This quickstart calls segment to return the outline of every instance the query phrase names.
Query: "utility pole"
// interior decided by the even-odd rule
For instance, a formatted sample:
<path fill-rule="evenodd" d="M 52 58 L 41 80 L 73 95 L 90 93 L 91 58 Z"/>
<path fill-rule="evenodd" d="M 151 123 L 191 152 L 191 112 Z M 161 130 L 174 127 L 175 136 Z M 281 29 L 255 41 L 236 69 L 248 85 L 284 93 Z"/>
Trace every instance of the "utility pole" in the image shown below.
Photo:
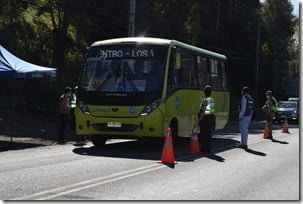
<path fill-rule="evenodd" d="M 129 15 L 129 19 L 128 34 L 129 37 L 134 37 L 135 35 L 135 14 L 136 0 L 130 0 Z"/>
<path fill-rule="evenodd" d="M 217 37 L 218 35 L 218 33 L 220 21 L 220 5 L 221 1 L 220 3 L 221 0 L 219 0 L 218 3 L 217 16 L 216 31 Z"/>
<path fill-rule="evenodd" d="M 258 87 L 259 71 L 259 59 L 260 55 L 259 57 L 260 45 L 260 20 L 258 17 L 257 22 L 257 29 L 256 50 L 256 94 L 255 103 L 257 107 L 258 105 Z"/>

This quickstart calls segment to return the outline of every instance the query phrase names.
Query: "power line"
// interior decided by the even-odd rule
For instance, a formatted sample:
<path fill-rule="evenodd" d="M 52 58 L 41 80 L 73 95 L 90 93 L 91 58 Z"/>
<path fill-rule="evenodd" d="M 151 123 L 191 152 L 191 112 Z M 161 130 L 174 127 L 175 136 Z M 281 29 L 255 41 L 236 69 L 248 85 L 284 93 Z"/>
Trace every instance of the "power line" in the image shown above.
<path fill-rule="evenodd" d="M 255 13 L 255 10 L 252 9 L 244 3 L 240 1 L 237 1 L 237 5 L 238 3 L 242 9 L 243 8 L 244 11 L 247 11 L 253 14 Z"/>
<path fill-rule="evenodd" d="M 122 27 L 124 28 L 128 26 L 124 23 L 120 21 L 123 20 L 125 21 L 125 19 L 119 18 L 119 20 L 117 16 L 117 18 L 111 18 L 112 16 L 103 12 L 102 15 L 107 18 L 101 18 L 100 14 L 96 9 L 92 9 L 90 13 L 83 12 L 83 10 L 79 9 L 82 14 L 76 13 L 80 16 L 86 17 L 90 16 L 95 18 L 93 19 L 103 23 L 113 25 L 118 27 Z M 31 0 L 21 0 L 23 1 L 31 4 L 39 8 L 45 8 L 56 9 L 63 8 L 60 6 L 54 6 L 45 4 L 37 3 Z M 36 19 L 37 18 L 39 18 L 36 16 L 32 16 L 35 14 L 31 14 L 32 17 Z M 93 7 L 89 7 L 87 8 L 91 8 Z M 68 10 L 71 11 L 73 10 Z M 27 12 L 29 12 L 28 10 Z"/>
<path fill-rule="evenodd" d="M 222 1 L 221 2 L 221 6 L 227 10 L 231 11 L 235 13 L 240 14 L 245 16 L 250 17 L 254 19 L 256 18 L 256 15 L 254 11 L 250 9 L 251 10 L 246 9 L 240 5 L 240 6 L 235 7 L 231 5 L 226 5 L 226 2 Z"/>
<path fill-rule="evenodd" d="M 125 18 L 117 16 L 114 16 L 110 13 L 107 10 L 89 6 L 89 5 L 77 2 L 70 2 L 71 6 L 79 11 L 88 15 L 89 16 L 93 16 L 90 14 L 96 14 L 96 18 L 97 17 L 103 16 L 107 18 L 106 21 L 110 21 L 114 24 L 125 27 L 125 25 L 127 21 L 126 16 Z M 38 3 L 32 0 L 23 0 L 21 1 L 29 3 L 39 8 L 61 9 L 63 9 L 63 5 L 59 5 L 55 6 L 48 4 L 46 4 Z M 87 13 L 83 11 L 83 7 L 91 11 Z M 64 10 L 72 11 L 72 10 L 69 5 L 69 7 Z"/>

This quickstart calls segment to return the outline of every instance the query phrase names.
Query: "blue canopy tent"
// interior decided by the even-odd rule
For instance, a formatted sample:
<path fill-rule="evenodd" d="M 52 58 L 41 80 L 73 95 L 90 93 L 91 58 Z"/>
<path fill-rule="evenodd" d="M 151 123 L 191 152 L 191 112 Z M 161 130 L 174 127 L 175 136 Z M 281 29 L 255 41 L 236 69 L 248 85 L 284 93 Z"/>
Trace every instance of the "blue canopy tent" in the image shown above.
<path fill-rule="evenodd" d="M 10 78 L 14 79 L 21 78 L 45 78 L 56 77 L 57 71 L 57 69 L 55 68 L 44 67 L 32 64 L 21 59 L 15 56 L 8 51 L 3 47 L 0 44 L 0 78 Z"/>
<path fill-rule="evenodd" d="M 11 101 L 12 110 L 14 113 L 15 99 L 15 85 L 17 80 L 20 81 L 17 79 L 38 79 L 51 78 L 55 78 L 57 74 L 57 68 L 53 68 L 40 66 L 27 62 L 15 56 L 8 51 L 3 47 L 0 44 L 0 79 L 6 80 L 8 79 L 12 79 L 11 82 L 12 83 L 10 89 L 12 90 L 12 103 Z M 11 117 L 9 113 L 6 120 L 10 120 L 9 117 Z M 4 84 L 8 87 L 11 85 L 8 84 Z M 11 140 L 12 142 L 12 138 L 11 136 Z"/>

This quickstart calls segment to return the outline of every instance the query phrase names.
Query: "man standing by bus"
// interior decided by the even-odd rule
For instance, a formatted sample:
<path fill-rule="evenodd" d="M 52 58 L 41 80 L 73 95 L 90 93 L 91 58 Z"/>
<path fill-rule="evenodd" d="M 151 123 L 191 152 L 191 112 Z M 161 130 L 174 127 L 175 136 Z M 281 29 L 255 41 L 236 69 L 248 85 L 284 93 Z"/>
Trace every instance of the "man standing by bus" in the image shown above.
<path fill-rule="evenodd" d="M 268 137 L 265 138 L 267 139 L 273 139 L 272 132 L 272 126 L 273 118 L 275 115 L 277 111 L 278 102 L 277 101 L 272 95 L 272 91 L 268 90 L 270 91 L 267 91 L 265 95 L 266 95 L 267 100 L 262 108 L 262 110 L 265 114 L 266 126 L 269 132 Z"/>
<path fill-rule="evenodd" d="M 253 100 L 251 96 L 249 94 L 249 88 L 245 86 L 242 89 L 242 97 L 239 109 L 239 124 L 241 135 L 241 144 L 237 147 L 247 149 L 248 133 L 248 129 L 251 119 L 253 111 Z"/>
<path fill-rule="evenodd" d="M 63 143 L 65 142 L 64 133 L 68 122 L 70 111 L 70 98 L 72 90 L 69 86 L 64 89 L 64 93 L 60 96 L 59 101 L 59 105 L 60 123 L 58 141 L 59 143 Z"/>
<path fill-rule="evenodd" d="M 215 101 L 211 96 L 212 87 L 210 85 L 206 85 L 204 88 L 204 93 L 205 97 L 202 100 L 201 105 L 200 103 L 199 122 L 200 131 L 199 138 L 201 152 L 205 153 L 209 153 L 211 151 L 212 141 L 212 132 L 215 128 L 215 124 L 216 120 L 214 112 L 215 112 Z"/>

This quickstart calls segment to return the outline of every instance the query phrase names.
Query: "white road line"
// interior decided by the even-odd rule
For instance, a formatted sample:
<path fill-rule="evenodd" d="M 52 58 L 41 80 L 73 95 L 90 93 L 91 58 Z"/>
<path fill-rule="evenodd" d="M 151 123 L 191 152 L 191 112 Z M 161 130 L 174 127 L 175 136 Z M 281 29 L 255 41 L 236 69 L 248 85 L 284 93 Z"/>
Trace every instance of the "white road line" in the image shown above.
<path fill-rule="evenodd" d="M 31 200 L 35 198 L 35 197 L 44 196 L 48 194 L 65 191 L 69 189 L 76 188 L 79 186 L 88 185 L 92 184 L 90 183 L 98 182 L 102 181 L 103 182 L 109 179 L 110 180 L 112 180 L 114 176 L 115 177 L 119 178 L 119 176 L 132 175 L 134 171 L 136 173 L 146 170 L 144 169 L 148 169 L 148 170 L 155 167 L 164 167 L 159 165 L 161 164 L 151 164 L 153 165 L 149 165 L 121 172 L 120 172 L 102 177 L 97 178 L 89 180 L 84 181 L 77 183 L 53 189 L 44 191 L 30 195 L 25 196 L 12 199 L 13 200 Z"/>
<path fill-rule="evenodd" d="M 131 177 L 142 174 L 159 169 L 166 167 L 162 165 L 161 166 L 157 165 L 159 166 L 152 167 L 152 168 L 129 174 L 115 178 L 110 179 L 96 183 L 88 185 L 82 187 L 76 188 L 63 192 L 52 195 L 45 197 L 43 197 L 36 200 L 47 200 L 64 195 L 72 193 L 86 189 L 101 185 L 108 183 L 109 183 L 120 180 Z"/>
<path fill-rule="evenodd" d="M 77 183 L 41 192 L 17 198 L 11 200 L 46 200 L 72 193 L 90 188 L 108 183 L 139 175 L 166 167 L 165 165 L 157 164 L 149 165 L 121 172 L 93 179 Z M 180 163 L 184 163 L 178 160 L 182 160 L 197 157 L 197 153 L 192 155 L 188 155 L 181 157 L 175 159 Z M 264 141 L 263 136 L 262 137 L 250 140 L 249 145 L 255 144 Z M 221 147 L 213 149 L 213 152 L 218 152 L 222 150 L 231 148 L 236 146 L 234 145 L 229 145 L 227 146 Z M 203 156 L 206 154 L 200 154 Z M 276 137 L 281 137 L 280 135 Z"/>

